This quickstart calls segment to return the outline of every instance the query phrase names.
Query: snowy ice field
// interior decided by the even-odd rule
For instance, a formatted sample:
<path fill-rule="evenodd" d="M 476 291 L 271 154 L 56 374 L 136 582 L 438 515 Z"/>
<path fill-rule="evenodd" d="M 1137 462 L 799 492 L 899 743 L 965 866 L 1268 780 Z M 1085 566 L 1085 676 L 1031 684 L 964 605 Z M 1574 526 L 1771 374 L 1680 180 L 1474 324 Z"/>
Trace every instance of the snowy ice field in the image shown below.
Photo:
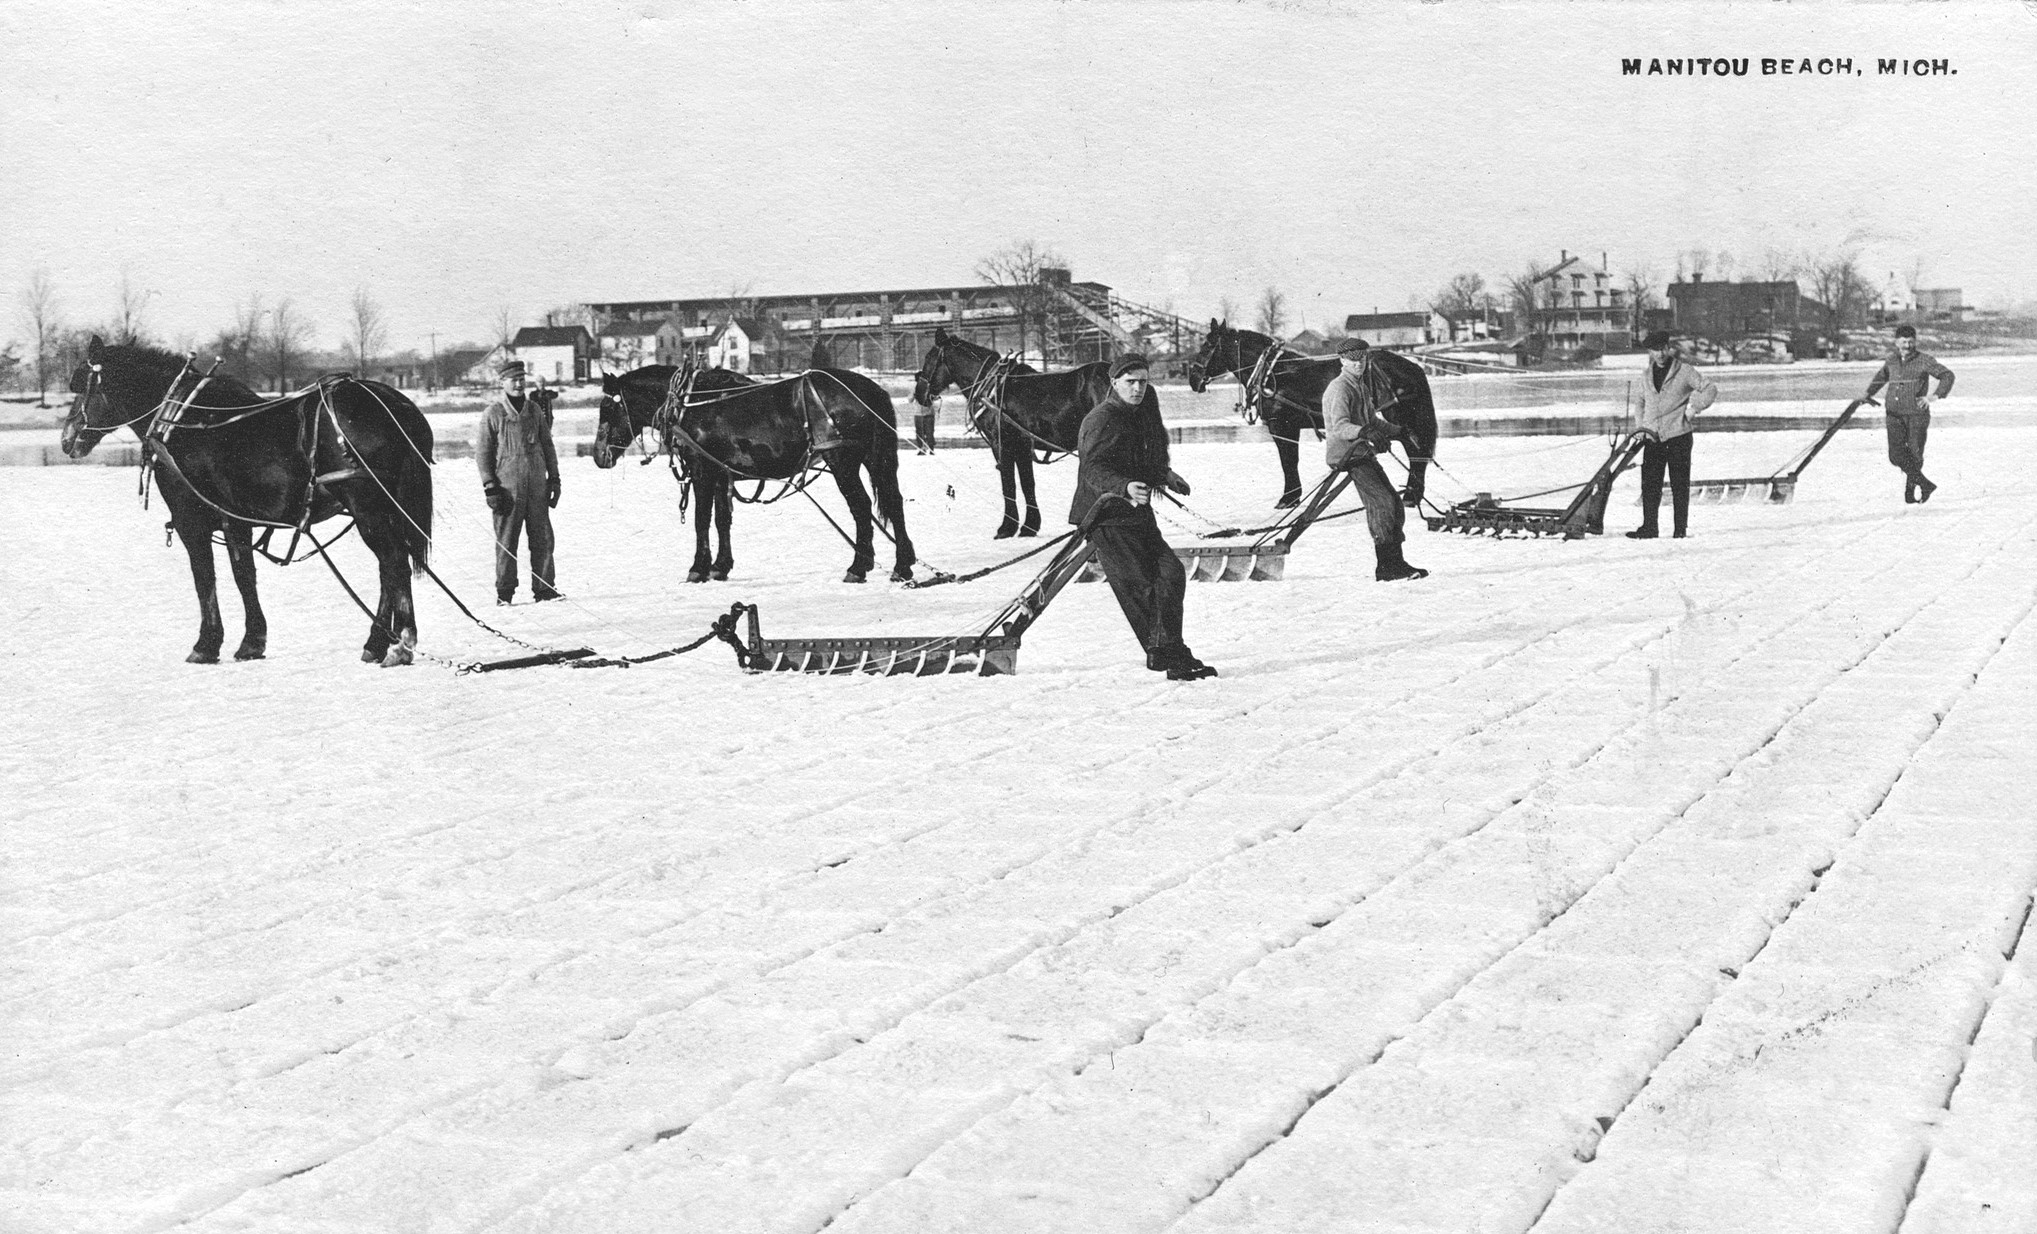
<path fill-rule="evenodd" d="M 1361 518 L 1311 529 L 1279 582 L 1192 585 L 1187 637 L 1223 677 L 1173 685 L 1146 671 L 1105 587 L 1072 585 L 1026 637 L 1016 678 L 745 676 L 725 646 L 630 670 L 546 668 L 479 676 L 358 664 L 366 624 L 316 562 L 262 572 L 271 658 L 204 668 L 181 662 L 197 630 L 186 566 L 123 468 L 0 469 L 6 817 L 0 1230 L 136 1232 L 1248 1231 L 2029 1231 L 2037 1228 L 2037 824 L 2037 427 L 1963 426 L 1947 416 L 1930 443 L 1936 500 L 1906 508 L 1877 431 L 1841 433 L 1786 506 L 1698 505 L 1690 541 L 1628 542 L 1634 480 L 1621 481 L 1604 539 L 1499 542 L 1409 531 L 1427 581 L 1377 586 Z M 559 511 L 562 604 L 479 611 L 524 640 L 636 654 L 690 639 L 737 598 L 761 604 L 765 634 L 952 633 L 996 610 L 1027 568 L 932 591 L 838 583 L 849 552 L 804 501 L 737 513 L 734 581 L 684 585 L 691 544 L 664 469 L 573 460 Z M 1004 558 L 983 451 L 902 459 L 911 530 L 933 564 L 960 571 Z M 1604 454 L 1598 438 L 1446 439 L 1434 497 L 1578 482 Z M 1260 517 L 1278 479 L 1263 444 L 1179 448 L 1197 510 L 1226 523 Z M 440 465 L 437 566 L 470 602 L 488 597 L 486 525 L 470 460 Z M 1810 434 L 1703 435 L 1699 477 L 1770 471 Z M 422 584 L 422 650 L 454 661 L 512 654 Z M 1040 472 L 1049 529 L 1063 523 L 1074 465 Z M 338 560 L 365 581 L 369 557 L 350 536 Z"/>

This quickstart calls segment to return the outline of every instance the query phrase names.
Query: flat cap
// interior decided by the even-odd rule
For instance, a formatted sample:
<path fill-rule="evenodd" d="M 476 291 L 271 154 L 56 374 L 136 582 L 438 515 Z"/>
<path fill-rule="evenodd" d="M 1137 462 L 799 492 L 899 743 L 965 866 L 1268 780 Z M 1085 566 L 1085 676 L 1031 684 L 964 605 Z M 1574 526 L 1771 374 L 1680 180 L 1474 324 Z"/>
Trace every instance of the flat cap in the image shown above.
<path fill-rule="evenodd" d="M 1913 325 L 1904 324 L 1897 327 L 1895 331 L 1895 337 L 1899 338 L 1903 337 L 1916 338 L 1916 331 Z"/>
<path fill-rule="evenodd" d="M 1670 347 L 1672 343 L 1671 337 L 1668 331 L 1658 329 L 1650 332 L 1643 341 L 1643 349 L 1652 351 Z"/>
<path fill-rule="evenodd" d="M 1148 360 L 1143 354 L 1129 353 L 1115 359 L 1110 366 L 1108 372 L 1110 379 L 1114 380 L 1128 373 L 1139 371 L 1147 371 L 1151 368 Z"/>
<path fill-rule="evenodd" d="M 1335 353 L 1339 356 L 1355 355 L 1368 351 L 1371 347 L 1365 339 L 1353 336 L 1344 338 L 1337 345 Z"/>
<path fill-rule="evenodd" d="M 515 359 L 510 359 L 502 362 L 498 368 L 498 377 L 503 378 L 523 375 L 527 372 L 525 362 Z"/>

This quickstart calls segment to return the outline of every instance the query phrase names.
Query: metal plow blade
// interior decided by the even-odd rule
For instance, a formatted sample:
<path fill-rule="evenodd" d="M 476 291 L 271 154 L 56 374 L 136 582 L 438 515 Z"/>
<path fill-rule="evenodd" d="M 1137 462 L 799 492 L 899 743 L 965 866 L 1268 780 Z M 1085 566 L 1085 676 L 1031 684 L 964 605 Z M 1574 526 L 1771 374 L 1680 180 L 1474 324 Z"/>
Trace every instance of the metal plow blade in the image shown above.
<path fill-rule="evenodd" d="M 1727 479 L 1721 480 L 1695 480 L 1691 482 L 1691 496 L 1693 501 L 1711 504 L 1729 504 L 1752 500 L 1768 504 L 1784 504 L 1792 501 L 1795 484 L 1794 475 L 1779 475 L 1768 477 Z"/>
<path fill-rule="evenodd" d="M 1271 543 L 1257 546 L 1241 545 L 1236 547 L 1196 546 L 1175 547 L 1174 552 L 1183 565 L 1189 581 L 1278 581 L 1284 579 L 1284 569 L 1289 550 L 1287 544 Z M 1100 563 L 1092 558 L 1076 577 L 1077 582 L 1097 582 L 1106 577 Z"/>
<path fill-rule="evenodd" d="M 959 673 L 986 676 L 1015 674 L 1019 640 L 1015 637 L 988 635 L 926 638 L 888 637 L 784 639 L 752 639 L 752 666 L 764 671 L 838 675 L 852 674 L 934 676 Z"/>

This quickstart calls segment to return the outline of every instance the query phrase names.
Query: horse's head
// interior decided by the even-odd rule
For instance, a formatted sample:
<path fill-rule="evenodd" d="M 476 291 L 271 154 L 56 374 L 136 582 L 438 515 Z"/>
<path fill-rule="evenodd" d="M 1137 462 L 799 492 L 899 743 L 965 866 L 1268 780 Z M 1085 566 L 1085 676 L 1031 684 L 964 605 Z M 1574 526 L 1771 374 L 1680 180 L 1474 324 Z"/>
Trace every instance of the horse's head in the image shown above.
<path fill-rule="evenodd" d="M 933 400 L 949 387 L 959 382 L 948 354 L 949 335 L 937 329 L 934 343 L 924 355 L 921 367 L 915 374 L 912 402 L 921 407 L 931 407 Z"/>
<path fill-rule="evenodd" d="M 71 408 L 62 423 L 61 446 L 68 458 L 82 458 L 89 455 L 103 437 L 130 420 L 116 407 L 116 391 L 126 394 L 127 378 L 124 372 L 107 373 L 105 364 L 109 350 L 98 335 L 92 335 L 85 361 L 75 368 L 69 380 L 69 389 L 74 396 Z"/>
<path fill-rule="evenodd" d="M 1207 390 L 1210 379 L 1227 373 L 1237 371 L 1243 367 L 1238 333 L 1226 324 L 1212 319 L 1202 344 L 1187 366 L 1187 372 L 1192 390 L 1199 393 Z"/>
<path fill-rule="evenodd" d="M 602 377 L 603 397 L 599 406 L 599 417 L 594 443 L 594 460 L 599 469 L 613 468 L 638 434 L 627 403 L 623 376 L 605 373 Z"/>

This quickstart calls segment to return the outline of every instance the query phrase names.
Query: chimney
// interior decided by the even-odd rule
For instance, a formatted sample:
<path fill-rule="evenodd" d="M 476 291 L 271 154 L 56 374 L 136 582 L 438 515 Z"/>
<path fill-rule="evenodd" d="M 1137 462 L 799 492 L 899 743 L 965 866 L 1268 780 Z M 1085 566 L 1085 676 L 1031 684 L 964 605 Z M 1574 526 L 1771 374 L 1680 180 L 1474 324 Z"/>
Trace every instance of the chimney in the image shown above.
<path fill-rule="evenodd" d="M 1559 249 L 1559 264 L 1568 260 L 1567 250 L 1563 249 Z"/>
<path fill-rule="evenodd" d="M 1609 271 L 1609 262 L 1607 252 L 1602 250 L 1601 259 L 1601 272 Z"/>
<path fill-rule="evenodd" d="M 1691 280 L 1693 284 L 1701 284 L 1704 276 L 1702 273 L 1692 273 Z"/>

